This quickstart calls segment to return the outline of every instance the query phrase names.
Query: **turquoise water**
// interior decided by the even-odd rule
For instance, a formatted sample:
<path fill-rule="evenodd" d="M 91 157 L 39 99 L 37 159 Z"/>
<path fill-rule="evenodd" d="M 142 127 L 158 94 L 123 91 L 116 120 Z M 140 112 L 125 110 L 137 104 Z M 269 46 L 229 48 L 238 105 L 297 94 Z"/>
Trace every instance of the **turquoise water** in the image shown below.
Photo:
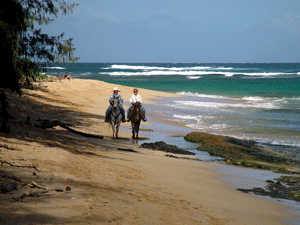
<path fill-rule="evenodd" d="M 233 97 L 255 96 L 270 97 L 300 97 L 299 86 L 300 88 L 300 63 L 250 64 L 115 64 L 93 63 L 78 63 L 76 64 L 64 64 L 59 67 L 51 67 L 54 68 L 60 68 L 60 70 L 48 70 L 48 72 L 55 74 L 62 74 L 66 71 L 76 77 L 98 79 L 104 80 L 108 82 L 129 85 L 133 84 L 143 88 L 167 91 L 169 92 L 188 91 L 195 93 Z"/>
<path fill-rule="evenodd" d="M 48 75 L 63 75 L 66 71 L 73 77 L 84 79 L 94 79 L 117 84 L 175 93 L 181 94 L 182 98 L 166 99 L 157 106 L 145 104 L 147 111 L 155 113 L 167 119 L 182 122 L 189 129 L 250 139 L 269 145 L 274 145 L 287 151 L 294 151 L 294 157 L 300 157 L 300 63 L 249 64 L 211 64 L 147 63 L 143 64 L 91 63 L 79 63 L 75 64 L 65 64 L 57 66 L 51 65 L 47 71 Z M 130 95 L 122 97 L 129 100 Z"/>

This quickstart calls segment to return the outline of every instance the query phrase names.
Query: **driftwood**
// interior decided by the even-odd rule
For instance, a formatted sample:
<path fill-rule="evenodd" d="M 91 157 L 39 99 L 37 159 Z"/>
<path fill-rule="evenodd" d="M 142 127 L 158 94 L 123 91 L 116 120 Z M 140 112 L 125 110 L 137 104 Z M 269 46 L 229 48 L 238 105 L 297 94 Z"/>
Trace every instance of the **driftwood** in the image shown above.
<path fill-rule="evenodd" d="M 32 191 L 32 190 L 28 193 L 30 194 L 26 196 L 28 197 L 40 197 L 41 195 L 42 194 L 49 193 L 47 192 L 54 191 L 54 189 L 48 189 L 50 190 L 46 190 Z"/>
<path fill-rule="evenodd" d="M 12 199 L 16 201 L 19 201 L 23 202 L 23 200 L 27 197 L 39 197 L 43 194 L 53 191 L 59 192 L 63 192 L 63 190 L 61 189 L 49 189 L 45 190 L 41 190 L 35 191 L 32 190 L 28 193 L 30 194 L 24 194 L 18 197 L 12 197 Z"/>
<path fill-rule="evenodd" d="M 0 160 L 0 162 L 2 165 L 3 167 L 3 164 L 7 164 L 11 166 L 18 167 L 28 168 L 32 168 L 38 171 L 39 171 L 36 166 L 30 166 L 16 165 L 9 162 Z"/>
<path fill-rule="evenodd" d="M 57 120 L 49 121 L 51 120 L 43 119 L 43 120 L 39 118 L 38 121 L 39 122 L 40 122 L 39 128 L 40 127 L 44 129 L 51 128 L 55 128 L 53 127 L 59 126 L 69 131 L 78 135 L 80 135 L 86 137 L 101 139 L 103 139 L 103 136 L 101 135 L 97 135 L 84 133 L 79 131 L 77 131 L 69 127 L 70 126 L 71 126 L 70 124 L 66 124 L 61 122 Z"/>
<path fill-rule="evenodd" d="M 32 190 L 28 193 L 30 194 L 24 194 L 20 196 L 15 198 L 16 197 L 12 197 L 13 200 L 17 201 L 21 201 L 21 202 L 27 197 L 39 197 L 43 194 L 47 193 L 51 191 L 53 191 L 53 189 L 51 190 L 46 190 L 32 191 Z"/>
<path fill-rule="evenodd" d="M 47 190 L 48 188 L 44 186 L 38 184 L 34 181 L 32 181 L 31 184 L 28 185 L 31 185 L 32 188 L 37 187 L 37 188 Z"/>

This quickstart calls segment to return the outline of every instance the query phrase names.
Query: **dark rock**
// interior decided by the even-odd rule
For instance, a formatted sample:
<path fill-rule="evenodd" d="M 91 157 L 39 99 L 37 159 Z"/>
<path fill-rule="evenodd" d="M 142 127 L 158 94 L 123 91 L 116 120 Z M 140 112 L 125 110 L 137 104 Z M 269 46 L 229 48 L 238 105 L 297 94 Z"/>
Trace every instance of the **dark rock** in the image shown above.
<path fill-rule="evenodd" d="M 132 149 L 127 149 L 119 148 L 116 150 L 122 151 L 131 152 L 138 153 L 138 152 Z"/>
<path fill-rule="evenodd" d="M 160 142 L 150 143 L 143 143 L 141 146 L 144 148 L 152 149 L 153 150 L 157 150 L 161 151 L 166 152 L 177 154 L 191 155 L 195 155 L 195 153 L 184 150 L 180 148 L 175 145 L 171 145 L 164 143 L 166 142 L 158 141 Z"/>
<path fill-rule="evenodd" d="M 273 198 L 277 198 L 293 200 L 299 202 L 300 202 L 300 185 L 298 181 L 300 180 L 300 177 L 292 176 L 282 176 L 276 180 L 278 181 L 276 182 L 269 180 L 266 181 L 268 184 L 265 189 L 261 188 L 243 189 L 236 189 L 245 193 L 249 193 L 251 192 L 257 195 L 268 196 L 272 197 Z"/>
<path fill-rule="evenodd" d="M 172 155 L 168 154 L 164 155 L 167 157 L 176 158 L 178 159 L 179 157 Z"/>
<path fill-rule="evenodd" d="M 14 190 L 17 189 L 18 183 L 16 182 L 8 182 L 6 183 L 2 183 L 4 184 L 0 185 L 0 190 L 2 193 L 6 193 Z"/>
<path fill-rule="evenodd" d="M 272 184 L 276 183 L 275 182 L 271 180 L 267 180 L 266 182 Z"/>

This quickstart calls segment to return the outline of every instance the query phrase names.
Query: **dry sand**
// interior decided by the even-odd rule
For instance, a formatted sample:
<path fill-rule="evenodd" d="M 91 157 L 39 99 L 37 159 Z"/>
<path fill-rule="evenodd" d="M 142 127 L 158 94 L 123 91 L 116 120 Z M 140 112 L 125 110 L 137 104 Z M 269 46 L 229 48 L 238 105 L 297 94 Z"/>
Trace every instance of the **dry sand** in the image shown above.
<path fill-rule="evenodd" d="M 240 224 L 284 224 L 281 218 L 294 218 L 291 215 L 284 213 L 285 207 L 232 189 L 218 179 L 219 174 L 209 170 L 214 166 L 196 161 L 165 157 L 164 153 L 141 148 L 130 140 L 131 134 L 120 130 L 120 140 L 112 140 L 111 135 L 111 130 L 104 120 L 104 114 L 108 104 L 108 98 L 115 85 L 93 80 L 72 79 L 38 84 L 39 88 L 32 90 L 25 90 L 22 99 L 14 94 L 9 94 L 10 112 L 15 119 L 11 120 L 11 134 L 0 134 L 0 160 L 9 162 L 19 166 L 34 166 L 38 169 L 12 166 L 5 163 L 0 167 L 0 183 L 13 180 L 13 175 L 22 180 L 19 184 L 19 189 L 5 194 L 0 194 L 0 224 Z M 39 117 L 52 120 L 56 119 L 66 123 L 74 124 L 74 129 L 85 133 L 103 135 L 105 139 L 96 139 L 79 136 L 59 127 L 44 130 L 33 125 Z M 51 191 L 39 197 L 27 197 L 21 202 L 14 201 L 11 197 L 17 197 L 40 189 L 27 186 L 33 181 L 50 189 L 60 189 L 64 192 Z M 151 99 L 174 96 L 170 94 L 140 89 L 144 102 L 151 102 Z M 133 89 L 132 87 L 118 86 L 124 99 L 128 101 Z M 118 151 L 119 148 L 134 150 L 138 153 Z M 31 124 L 26 124 L 27 116 L 30 116 Z M 66 187 L 70 187 L 72 191 L 66 191 Z M 128 122 L 120 126 L 129 126 Z"/>

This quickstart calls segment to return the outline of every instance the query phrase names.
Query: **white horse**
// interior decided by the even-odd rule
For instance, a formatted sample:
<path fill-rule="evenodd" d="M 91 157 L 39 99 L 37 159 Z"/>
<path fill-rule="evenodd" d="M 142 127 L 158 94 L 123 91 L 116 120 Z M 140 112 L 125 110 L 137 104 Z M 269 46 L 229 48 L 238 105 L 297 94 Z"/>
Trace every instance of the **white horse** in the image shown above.
<path fill-rule="evenodd" d="M 122 116 L 120 108 L 120 101 L 118 97 L 114 97 L 114 98 L 110 115 L 109 119 L 112 127 L 113 133 L 113 137 L 114 139 L 118 139 L 118 137 L 119 127 L 122 120 Z"/>

